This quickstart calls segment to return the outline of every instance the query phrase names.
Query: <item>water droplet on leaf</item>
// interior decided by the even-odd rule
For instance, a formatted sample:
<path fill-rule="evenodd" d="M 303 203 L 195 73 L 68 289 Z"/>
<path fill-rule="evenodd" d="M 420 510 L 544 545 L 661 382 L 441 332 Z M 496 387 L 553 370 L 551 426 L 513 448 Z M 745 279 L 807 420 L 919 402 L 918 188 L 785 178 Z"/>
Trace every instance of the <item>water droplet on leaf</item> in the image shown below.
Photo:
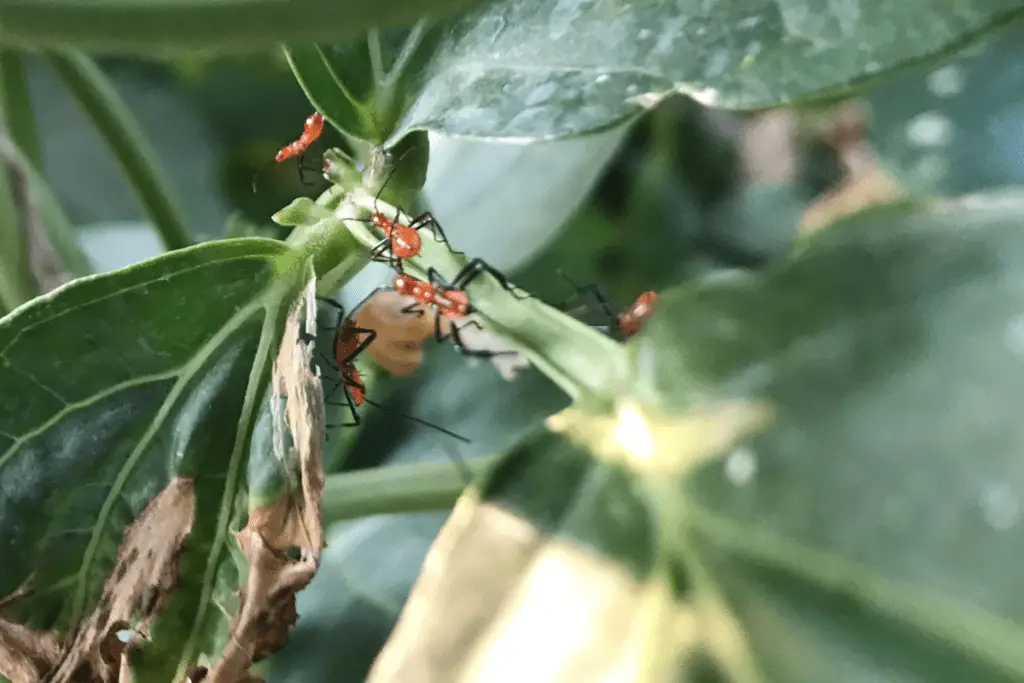
<path fill-rule="evenodd" d="M 983 492 L 980 503 L 983 516 L 986 523 L 996 530 L 1005 530 L 1014 526 L 1018 519 L 1020 514 L 1019 502 L 1012 488 L 1007 483 L 999 483 L 988 488 Z"/>
<path fill-rule="evenodd" d="M 757 456 L 753 451 L 745 447 L 738 447 L 727 458 L 724 465 L 726 478 L 735 486 L 743 486 L 751 482 L 755 476 L 757 471 Z"/>

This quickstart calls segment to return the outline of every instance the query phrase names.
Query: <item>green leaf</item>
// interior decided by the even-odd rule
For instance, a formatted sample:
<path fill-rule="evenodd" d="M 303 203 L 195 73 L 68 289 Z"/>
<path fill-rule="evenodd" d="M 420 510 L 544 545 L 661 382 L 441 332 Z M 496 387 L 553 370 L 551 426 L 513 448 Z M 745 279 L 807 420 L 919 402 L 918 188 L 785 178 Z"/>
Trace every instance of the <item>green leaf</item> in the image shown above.
<path fill-rule="evenodd" d="M 408 31 L 389 32 L 385 34 L 377 30 L 370 30 L 367 35 L 350 41 L 319 45 L 305 43 L 286 46 L 285 53 L 296 77 L 310 101 L 338 129 L 352 136 L 377 144 L 382 143 L 394 129 L 405 101 L 405 95 L 416 77 L 415 67 L 427 59 L 442 36 L 443 27 L 423 19 Z"/>
<path fill-rule="evenodd" d="M 126 526 L 175 476 L 194 479 L 196 516 L 180 559 L 180 584 L 157 624 L 162 636 L 142 650 L 143 668 L 160 680 L 170 680 L 179 664 L 193 654 L 210 619 L 226 619 L 209 600 L 229 552 L 229 525 L 237 523 L 249 439 L 267 382 L 285 308 L 301 286 L 304 269 L 289 266 L 293 251 L 280 242 L 250 238 L 208 244 L 171 253 L 118 272 L 81 279 L 0 319 L 0 504 L 0 536 L 4 541 L 0 595 L 8 595 L 31 575 L 33 592 L 13 605 L 9 615 L 36 627 L 68 629 L 95 605 L 101 584 L 112 567 Z"/>
<path fill-rule="evenodd" d="M 486 4 L 458 21 L 422 72 L 392 141 L 417 128 L 452 134 L 496 138 L 537 139 L 577 135 L 604 128 L 637 115 L 669 93 L 678 91 L 718 107 L 755 109 L 846 91 L 889 70 L 937 58 L 1016 19 L 1024 6 L 1019 0 L 926 0 L 898 5 L 880 2 L 843 3 L 658 1 L 594 0 L 572 3 L 505 0 Z"/>
<path fill-rule="evenodd" d="M 704 596 L 720 602 L 737 622 L 741 643 L 764 681 L 857 683 L 869 681 L 1011 681 L 1024 677 L 1024 657 L 1019 646 L 1024 627 L 1018 572 L 1024 530 L 1022 450 L 1020 371 L 1024 363 L 1024 235 L 1019 231 L 1024 192 L 1014 191 L 916 207 L 892 207 L 869 211 L 837 224 L 809 242 L 802 253 L 760 275 L 720 277 L 691 288 L 665 293 L 648 327 L 634 343 L 646 397 L 682 409 L 710 400 L 735 397 L 767 401 L 775 414 L 774 426 L 739 445 L 724 459 L 701 466 L 686 485 L 690 540 L 680 551 L 691 569 L 707 577 Z"/>
<path fill-rule="evenodd" d="M 464 677 L 482 680 L 509 673 L 508 666 L 515 661 L 517 679 L 560 681 L 598 680 L 628 671 L 635 676 L 651 659 L 656 648 L 663 655 L 673 650 L 675 632 L 665 627 L 681 607 L 677 601 L 684 589 L 659 561 L 657 524 L 637 479 L 625 469 L 596 462 L 586 451 L 559 436 L 540 429 L 493 470 L 476 495 L 467 495 L 459 503 L 429 554 L 417 586 L 387 646 L 376 661 L 367 681 L 453 680 Z M 587 647 L 573 647 L 585 622 Z"/>
<path fill-rule="evenodd" d="M 332 56 L 342 56 L 336 63 L 330 59 L 324 49 L 314 44 L 306 43 L 284 46 L 285 55 L 299 83 L 313 107 L 324 116 L 329 123 L 342 132 L 367 139 L 373 139 L 378 136 L 376 119 L 372 107 L 372 84 L 358 84 L 359 77 L 369 73 L 369 58 L 365 48 L 365 41 L 355 41 L 334 48 L 331 52 Z M 356 70 L 349 67 L 358 64 L 364 68 Z"/>
<path fill-rule="evenodd" d="M 319 41 L 337 40 L 339 36 L 355 35 L 373 27 L 406 25 L 428 13 L 441 14 L 469 6 L 475 0 L 395 0 L 385 3 L 368 3 L 361 0 L 308 0 L 298 5 L 291 0 L 173 0 L 155 3 L 144 0 L 105 0 L 84 4 L 76 0 L 12 0 L 0 6 L 0 34 L 6 44 L 36 48 L 61 48 L 74 47 L 98 53 L 130 53 L 146 54 L 188 51 L 201 48 L 223 51 L 246 52 L 271 48 L 282 42 Z"/>
<path fill-rule="evenodd" d="M 549 245 L 600 179 L 631 129 L 625 125 L 595 135 L 530 145 L 518 145 L 437 136 L 432 144 L 429 174 L 424 191 L 426 203 L 444 227 L 445 233 L 461 250 L 491 259 L 500 268 L 514 267 L 525 262 Z M 573 243 L 579 261 L 590 261 L 602 240 L 598 238 Z M 549 273 L 555 276 L 556 265 Z"/>
<path fill-rule="evenodd" d="M 1012 151 L 1020 144 L 1024 123 L 1017 93 L 1022 85 L 1018 47 L 1024 34 L 1019 27 L 978 49 L 965 51 L 937 68 L 921 68 L 872 90 L 867 96 L 871 114 L 870 138 L 887 172 L 893 174 L 904 188 L 923 194 L 951 195 L 978 191 L 983 189 L 1024 183 L 1024 157 Z"/>

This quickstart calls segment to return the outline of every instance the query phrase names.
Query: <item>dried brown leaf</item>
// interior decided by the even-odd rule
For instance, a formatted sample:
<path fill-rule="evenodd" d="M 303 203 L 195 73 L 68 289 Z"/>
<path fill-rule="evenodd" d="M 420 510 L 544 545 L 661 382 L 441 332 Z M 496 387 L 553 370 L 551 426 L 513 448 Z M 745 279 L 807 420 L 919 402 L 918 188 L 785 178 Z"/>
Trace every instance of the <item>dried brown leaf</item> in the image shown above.
<path fill-rule="evenodd" d="M 172 480 L 165 489 L 152 499 L 133 524 L 126 529 L 114 568 L 104 584 L 99 600 L 93 612 L 83 619 L 63 643 L 52 633 L 37 631 L 0 619 L 0 672 L 14 683 L 37 683 L 45 678 L 49 683 L 92 682 L 112 683 L 122 677 L 126 645 L 116 637 L 118 631 L 128 629 L 144 632 L 178 582 L 178 560 L 182 544 L 191 529 L 194 513 L 194 492 L 192 480 L 178 477 Z"/>
<path fill-rule="evenodd" d="M 235 535 L 249 562 L 248 582 L 241 596 L 241 606 L 232 623 L 230 639 L 203 683 L 242 683 L 253 679 L 248 667 L 279 649 L 285 643 L 288 633 L 296 621 L 295 594 L 310 582 L 317 570 L 318 560 L 311 556 L 305 556 L 296 561 L 271 548 L 257 531 L 247 528 Z"/>
<path fill-rule="evenodd" d="M 315 278 L 309 282 L 303 298 L 296 302 L 289 314 L 278 357 L 274 364 L 272 407 L 286 401 L 284 415 L 277 409 L 274 414 L 275 452 L 288 473 L 297 469 L 298 478 L 278 500 L 250 511 L 247 527 L 235 536 L 249 563 L 247 583 L 240 595 L 240 608 L 232 621 L 229 641 L 205 677 L 203 683 L 246 683 L 260 679 L 249 672 L 251 664 L 280 649 L 296 621 L 295 594 L 309 583 L 317 571 L 324 542 L 321 507 L 324 478 L 322 462 L 324 435 L 324 404 L 320 377 L 313 369 L 313 342 L 300 341 L 299 329 L 304 318 L 306 335 L 313 336 L 316 330 L 315 283 Z M 300 552 L 298 559 L 292 559 L 286 553 L 296 547 Z M 293 447 L 286 449 L 286 429 Z"/>
<path fill-rule="evenodd" d="M 424 358 L 423 348 L 426 341 L 434 337 L 436 326 L 440 326 L 442 336 L 451 333 L 452 322 L 432 309 L 425 309 L 423 315 L 411 315 L 403 311 L 416 300 L 389 290 L 382 290 L 375 293 L 353 313 L 353 320 L 357 326 L 377 332 L 377 337 L 367 350 L 375 361 L 390 374 L 397 376 L 409 376 L 418 369 Z M 529 366 L 528 360 L 502 339 L 472 323 L 459 324 L 459 335 L 467 347 L 474 350 L 496 352 L 491 362 L 506 380 L 513 381 L 518 370 Z"/>
<path fill-rule="evenodd" d="M 0 676 L 5 677 L 12 683 L 37 683 L 59 660 L 62 649 L 58 640 L 52 633 L 33 629 L 0 618 Z"/>
<path fill-rule="evenodd" d="M 878 165 L 877 157 L 865 141 L 857 144 L 852 144 L 839 150 L 840 157 L 846 169 L 847 176 L 841 183 L 822 195 L 804 211 L 800 225 L 800 232 L 809 233 L 825 227 L 846 216 L 874 205 L 890 203 L 898 200 L 902 194 L 899 184 Z"/>
<path fill-rule="evenodd" d="M 375 293 L 353 313 L 353 320 L 357 326 L 376 331 L 377 337 L 368 348 L 369 355 L 389 373 L 396 376 L 408 376 L 417 370 L 422 363 L 424 355 L 423 345 L 434 333 L 434 312 L 420 316 L 406 314 L 401 310 L 416 301 L 393 291 L 382 290 Z"/>

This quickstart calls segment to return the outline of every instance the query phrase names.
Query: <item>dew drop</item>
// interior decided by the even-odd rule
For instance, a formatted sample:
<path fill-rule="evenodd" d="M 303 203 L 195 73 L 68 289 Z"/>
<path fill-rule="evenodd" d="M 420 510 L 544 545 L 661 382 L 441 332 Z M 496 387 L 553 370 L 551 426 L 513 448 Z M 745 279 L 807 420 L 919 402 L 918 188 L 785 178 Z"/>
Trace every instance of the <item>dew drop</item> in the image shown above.
<path fill-rule="evenodd" d="M 1024 355 L 1024 315 L 1016 317 L 1007 324 L 1004 333 L 1004 341 L 1011 352 L 1018 354 Z"/>
<path fill-rule="evenodd" d="M 951 121 L 940 113 L 933 111 L 928 111 L 920 114 L 909 121 L 906 126 L 906 135 L 909 142 L 913 145 L 920 147 L 927 147 L 948 145 L 953 136 L 953 127 Z"/>
<path fill-rule="evenodd" d="M 724 465 L 726 478 L 735 486 L 744 486 L 752 481 L 757 472 L 757 458 L 755 453 L 747 447 L 738 447 L 727 458 Z"/>
<path fill-rule="evenodd" d="M 1020 507 L 1016 496 L 1010 486 L 1004 483 L 1000 483 L 990 487 L 983 492 L 980 502 L 983 518 L 988 525 L 997 530 L 1005 530 L 1014 526 L 1020 516 Z"/>
<path fill-rule="evenodd" d="M 649 29 L 645 28 L 638 31 L 637 38 L 640 40 L 646 40 L 650 38 L 654 33 Z"/>
<path fill-rule="evenodd" d="M 609 74 L 605 73 L 598 75 L 596 79 L 595 78 L 595 83 L 600 84 L 607 82 L 610 78 Z"/>
<path fill-rule="evenodd" d="M 943 67 L 934 71 L 928 75 L 927 80 L 928 89 L 937 96 L 942 97 L 950 97 L 959 93 L 963 90 L 965 81 L 964 71 L 962 67 L 954 64 Z"/>
<path fill-rule="evenodd" d="M 629 84 L 626 89 L 627 94 L 632 95 L 636 95 L 639 91 L 639 86 L 636 84 Z"/>

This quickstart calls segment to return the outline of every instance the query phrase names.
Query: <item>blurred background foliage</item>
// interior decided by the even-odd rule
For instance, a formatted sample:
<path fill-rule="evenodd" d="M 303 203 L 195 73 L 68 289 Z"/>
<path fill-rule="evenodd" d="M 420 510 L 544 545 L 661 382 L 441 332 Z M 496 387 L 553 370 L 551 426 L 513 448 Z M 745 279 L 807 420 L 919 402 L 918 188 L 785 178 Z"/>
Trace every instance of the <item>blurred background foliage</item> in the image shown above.
<path fill-rule="evenodd" d="M 836 108 L 741 114 L 710 110 L 682 97 L 670 99 L 628 125 L 584 138 L 524 147 L 434 137 L 426 198 L 438 214 L 458 215 L 445 230 L 456 245 L 510 271 L 518 283 L 551 302 L 562 301 L 573 289 L 555 271 L 563 268 L 576 282 L 599 282 L 620 307 L 640 293 L 722 268 L 756 268 L 787 249 L 802 231 L 811 230 L 807 209 L 850 181 L 847 154 L 852 146 L 867 154 L 869 184 L 880 182 L 908 197 L 967 192 L 1024 182 L 1024 62 L 1019 29 L 935 67 L 916 69 L 872 89 L 842 109 L 854 122 L 836 127 Z M 183 58 L 168 62 L 110 59 L 100 61 L 159 154 L 197 240 L 252 234 L 282 237 L 287 233 L 268 218 L 297 195 L 316 196 L 324 187 L 303 185 L 293 163 L 272 164 L 274 151 L 296 137 L 311 108 L 282 55 L 275 53 L 243 57 Z M 313 585 L 299 596 L 300 621 L 287 648 L 272 660 L 273 681 L 361 681 L 387 637 L 445 513 L 372 517 L 332 528 L 324 564 Z M 385 411 L 368 409 L 365 429 L 335 441 L 329 467 L 351 469 L 450 456 L 454 447 L 442 436 L 393 416 L 399 409 L 473 438 L 472 446 L 458 448 L 463 457 L 502 451 L 567 401 L 549 381 L 531 369 L 513 388 L 485 364 L 468 362 L 448 347 L 430 347 L 425 367 L 408 379 L 379 379 L 372 391 L 387 400 Z M 41 134 L 43 170 L 97 270 L 111 270 L 155 255 L 162 250 L 108 149 L 42 59 L 26 58 L 33 106 Z M 577 207 L 559 194 L 507 181 L 509 169 L 536 169 L 573 154 L 591 155 L 596 178 L 593 190 Z M 327 127 L 326 144 L 340 144 L 338 133 Z M 561 224 L 531 218 L 565 215 Z"/>

